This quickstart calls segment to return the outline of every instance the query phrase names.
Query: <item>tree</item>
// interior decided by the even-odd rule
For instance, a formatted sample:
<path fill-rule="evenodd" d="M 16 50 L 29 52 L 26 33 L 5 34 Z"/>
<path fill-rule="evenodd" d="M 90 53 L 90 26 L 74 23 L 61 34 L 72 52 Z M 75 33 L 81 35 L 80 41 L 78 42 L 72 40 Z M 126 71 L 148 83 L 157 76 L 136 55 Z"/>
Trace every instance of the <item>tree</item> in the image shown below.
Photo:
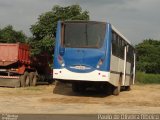
<path fill-rule="evenodd" d="M 19 42 L 24 43 L 26 39 L 26 38 L 25 34 L 21 31 L 18 31 L 14 30 L 12 26 L 10 25 L 7 26 L 2 29 L 0 29 L 0 42 L 3 43 L 14 43 Z"/>
<path fill-rule="evenodd" d="M 150 40 L 145 40 L 141 43 L 137 45 L 136 44 L 137 58 L 137 69 L 144 72 L 149 73 L 160 73 L 160 41 L 156 40 L 148 39 Z"/>
<path fill-rule="evenodd" d="M 55 40 L 56 28 L 58 19 L 59 20 L 89 20 L 89 18 L 88 11 L 82 11 L 81 7 L 78 5 L 73 5 L 65 7 L 62 7 L 57 5 L 55 6 L 54 6 L 52 10 L 48 12 L 44 13 L 39 16 L 38 20 L 35 24 L 31 26 L 31 29 L 30 29 L 33 35 L 33 38 L 29 40 L 29 42 L 33 49 L 32 48 L 32 53 L 35 54 L 40 54 L 40 53 L 45 51 L 46 52 L 53 53 L 53 49 Z"/>

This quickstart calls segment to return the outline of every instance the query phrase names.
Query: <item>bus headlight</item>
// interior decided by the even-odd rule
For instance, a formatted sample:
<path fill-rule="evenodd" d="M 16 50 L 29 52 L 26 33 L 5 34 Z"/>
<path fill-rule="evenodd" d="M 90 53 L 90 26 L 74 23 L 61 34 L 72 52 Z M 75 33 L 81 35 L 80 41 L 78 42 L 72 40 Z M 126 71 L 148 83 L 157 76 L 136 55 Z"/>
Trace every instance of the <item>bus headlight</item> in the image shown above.
<path fill-rule="evenodd" d="M 64 67 L 66 65 L 64 63 L 60 66 Z"/>
<path fill-rule="evenodd" d="M 102 59 L 100 59 L 97 65 L 97 68 L 101 68 L 100 67 L 103 63 L 104 60 Z"/>

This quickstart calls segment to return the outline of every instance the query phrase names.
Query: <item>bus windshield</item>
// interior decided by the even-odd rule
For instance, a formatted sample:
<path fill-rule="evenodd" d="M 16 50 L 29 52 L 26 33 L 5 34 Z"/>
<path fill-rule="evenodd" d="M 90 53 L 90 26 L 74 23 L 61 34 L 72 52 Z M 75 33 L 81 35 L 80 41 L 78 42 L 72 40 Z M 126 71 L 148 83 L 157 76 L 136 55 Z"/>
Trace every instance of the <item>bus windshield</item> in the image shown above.
<path fill-rule="evenodd" d="M 64 25 L 64 36 L 63 43 L 64 47 L 79 48 L 98 48 L 102 47 L 106 31 L 106 25 L 104 23 L 92 22 L 65 22 Z"/>

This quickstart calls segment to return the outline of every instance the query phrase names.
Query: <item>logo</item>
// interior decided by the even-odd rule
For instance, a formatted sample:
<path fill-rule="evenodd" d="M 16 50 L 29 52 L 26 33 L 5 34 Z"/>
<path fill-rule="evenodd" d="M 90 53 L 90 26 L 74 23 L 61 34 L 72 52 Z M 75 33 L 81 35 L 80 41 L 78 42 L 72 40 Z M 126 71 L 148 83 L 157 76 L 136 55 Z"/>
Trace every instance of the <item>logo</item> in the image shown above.
<path fill-rule="evenodd" d="M 91 69 L 91 68 L 84 66 L 78 65 L 80 66 L 71 66 L 70 68 L 74 69 L 83 70 L 87 70 Z"/>

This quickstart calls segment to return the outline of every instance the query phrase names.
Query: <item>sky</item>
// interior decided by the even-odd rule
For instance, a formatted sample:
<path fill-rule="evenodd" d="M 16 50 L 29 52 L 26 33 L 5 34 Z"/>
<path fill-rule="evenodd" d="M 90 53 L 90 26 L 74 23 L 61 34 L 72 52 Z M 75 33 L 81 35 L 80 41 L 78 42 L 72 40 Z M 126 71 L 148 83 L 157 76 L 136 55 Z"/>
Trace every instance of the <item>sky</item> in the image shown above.
<path fill-rule="evenodd" d="M 37 19 L 41 14 L 51 10 L 54 5 L 66 6 L 74 4 L 78 4 L 83 8 L 81 9 L 85 10 L 89 11 L 90 19 L 91 20 L 96 21 L 100 21 L 109 22 L 113 25 L 133 44 L 137 44 L 141 42 L 145 39 L 153 38 L 154 39 L 160 40 L 160 0 L 0 0 L 0 28 L 2 28 L 10 24 L 11 25 L 17 30 L 22 30 L 27 36 L 31 36 L 30 27 L 37 22 Z"/>

